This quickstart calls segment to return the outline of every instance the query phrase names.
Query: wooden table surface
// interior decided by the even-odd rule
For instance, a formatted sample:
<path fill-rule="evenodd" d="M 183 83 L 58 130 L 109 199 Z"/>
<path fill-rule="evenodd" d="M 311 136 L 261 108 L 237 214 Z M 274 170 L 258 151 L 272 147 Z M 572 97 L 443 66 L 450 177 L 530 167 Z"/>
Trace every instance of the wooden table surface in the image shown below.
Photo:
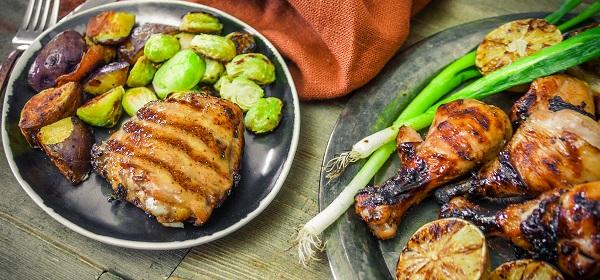
<path fill-rule="evenodd" d="M 13 176 L 3 155 L 0 160 L 1 193 L 0 198 L 0 279 L 236 279 L 327 279 L 331 277 L 326 257 L 306 268 L 298 264 L 296 252 L 290 245 L 297 228 L 317 212 L 317 199 L 320 165 L 329 135 L 347 100 L 343 98 L 332 101 L 301 103 L 301 139 L 293 166 L 285 184 L 272 204 L 260 215 L 246 226 L 229 236 L 208 244 L 189 249 L 168 251 L 146 251 L 118 248 L 89 239 L 70 230 L 52 219 L 36 206 L 21 188 Z M 487 0 L 483 1 L 465 0 L 434 0 L 427 8 L 413 19 L 408 45 L 444 29 L 473 20 L 505 14 L 535 11 L 550 11 L 559 6 L 562 0 Z M 0 54 L 3 58 L 11 49 L 10 41 L 24 12 L 28 0 L 1 0 L 0 5 Z"/>

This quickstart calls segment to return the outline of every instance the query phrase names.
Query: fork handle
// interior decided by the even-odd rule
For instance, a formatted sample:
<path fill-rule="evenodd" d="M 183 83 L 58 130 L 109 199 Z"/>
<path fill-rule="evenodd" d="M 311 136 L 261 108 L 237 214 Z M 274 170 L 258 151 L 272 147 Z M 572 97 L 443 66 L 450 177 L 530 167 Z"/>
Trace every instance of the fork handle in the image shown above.
<path fill-rule="evenodd" d="M 20 56 L 23 52 L 23 50 L 18 49 L 14 49 L 13 51 L 9 53 L 5 60 L 4 60 L 0 66 L 0 99 L 0 103 L 2 103 L 6 88 L 6 85 L 12 69 L 16 61 Z"/>

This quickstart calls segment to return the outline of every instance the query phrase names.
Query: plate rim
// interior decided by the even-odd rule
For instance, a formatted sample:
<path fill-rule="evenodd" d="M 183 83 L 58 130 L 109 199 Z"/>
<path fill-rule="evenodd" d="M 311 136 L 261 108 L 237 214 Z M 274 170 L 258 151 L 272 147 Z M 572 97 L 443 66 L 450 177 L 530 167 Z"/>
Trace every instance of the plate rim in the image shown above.
<path fill-rule="evenodd" d="M 16 63 L 11 74 L 7 84 L 7 89 L 3 102 L 1 127 L 2 133 L 2 142 L 6 158 L 12 173 L 21 187 L 35 203 L 39 207 L 47 214 L 64 226 L 84 236 L 107 244 L 126 248 L 148 250 L 167 250 L 188 248 L 210 242 L 226 236 L 243 227 L 265 210 L 271 203 L 279 192 L 288 176 L 297 150 L 300 128 L 300 111 L 299 100 L 295 83 L 285 61 L 275 46 L 261 33 L 245 22 L 221 10 L 201 4 L 189 2 L 170 0 L 138 0 L 109 3 L 76 14 L 58 22 L 56 25 L 39 35 Z M 88 230 L 69 220 L 57 213 L 51 208 L 45 205 L 43 200 L 21 176 L 13 159 L 13 154 L 10 148 L 6 122 L 8 111 L 8 98 L 14 94 L 12 87 L 17 77 L 17 71 L 21 73 L 34 52 L 41 48 L 40 39 L 56 29 L 60 24 L 78 17 L 88 17 L 104 9 L 148 4 L 150 3 L 157 4 L 178 5 L 207 10 L 234 22 L 248 29 L 261 39 L 273 53 L 280 65 L 288 81 L 292 96 L 294 109 L 294 117 L 293 134 L 286 160 L 273 188 L 259 203 L 258 207 L 232 225 L 209 235 L 181 241 L 155 242 L 129 240 L 98 234 Z M 8 93 L 8 87 L 12 88 Z"/>

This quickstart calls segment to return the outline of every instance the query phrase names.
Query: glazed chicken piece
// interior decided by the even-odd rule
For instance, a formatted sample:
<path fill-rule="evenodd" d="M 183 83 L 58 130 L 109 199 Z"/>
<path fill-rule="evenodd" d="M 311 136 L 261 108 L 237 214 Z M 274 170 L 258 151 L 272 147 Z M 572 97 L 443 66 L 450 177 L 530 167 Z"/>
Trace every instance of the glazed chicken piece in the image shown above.
<path fill-rule="evenodd" d="M 563 75 L 557 75 L 535 80 L 529 92 L 516 102 L 512 111 L 513 120 L 520 125 L 512 139 L 493 161 L 487 163 L 471 178 L 457 185 L 445 187 L 436 192 L 437 200 L 444 202 L 455 196 L 466 193 L 472 196 L 490 198 L 532 198 L 544 192 L 567 184 L 572 185 L 600 180 L 600 143 L 600 126 L 593 118 L 595 113 L 593 96 L 586 84 L 576 79 Z"/>
<path fill-rule="evenodd" d="M 484 209 L 474 204 L 463 197 L 455 197 L 447 204 L 442 207 L 440 217 L 459 217 L 475 223 L 488 234 L 505 237 L 510 240 L 516 245 L 533 253 L 534 257 L 554 263 L 565 273 L 575 278 L 596 279 L 600 278 L 600 221 L 600 181 L 569 187 L 559 188 L 546 192 L 535 199 L 523 203 L 511 205 L 497 212 Z"/>
<path fill-rule="evenodd" d="M 408 208 L 420 202 L 426 197 L 437 187 L 466 174 L 479 165 L 495 156 L 510 136 L 512 131 L 508 116 L 499 108 L 474 100 L 460 100 L 439 106 L 427 137 L 424 142 L 415 131 L 407 127 L 402 127 L 398 135 L 398 149 L 402 163 L 402 166 L 396 175 L 379 186 L 369 186 L 356 195 L 355 210 L 369 226 L 373 233 L 380 239 L 388 239 L 394 237 L 400 220 Z"/>
<path fill-rule="evenodd" d="M 156 217 L 157 221 L 168 226 L 180 226 L 180 222 L 192 221 L 197 225 L 204 224 L 229 193 L 232 187 L 239 179 L 238 173 L 244 145 L 243 111 L 236 105 L 226 100 L 210 96 L 197 94 L 189 94 L 179 98 L 173 98 L 149 103 L 142 108 L 104 143 L 95 146 L 92 152 L 95 171 L 108 180 L 117 195 Z"/>

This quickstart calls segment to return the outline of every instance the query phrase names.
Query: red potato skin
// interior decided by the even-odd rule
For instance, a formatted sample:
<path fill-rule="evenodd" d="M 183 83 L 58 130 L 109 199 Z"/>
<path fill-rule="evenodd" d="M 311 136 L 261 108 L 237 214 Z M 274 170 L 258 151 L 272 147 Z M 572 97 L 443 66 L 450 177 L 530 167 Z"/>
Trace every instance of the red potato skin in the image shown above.
<path fill-rule="evenodd" d="M 47 145 L 41 141 L 39 144 L 44 152 L 59 171 L 62 174 L 75 186 L 86 179 L 91 169 L 91 150 L 94 143 L 94 139 L 92 129 L 86 125 L 76 117 L 74 115 L 71 119 L 73 125 L 73 129 L 70 135 L 61 142 L 55 144 Z M 38 132 L 38 139 L 42 139 L 39 136 L 40 132 Z"/>
<path fill-rule="evenodd" d="M 42 127 L 53 123 L 66 117 L 73 115 L 77 109 L 83 103 L 83 96 L 82 87 L 74 82 L 70 82 L 60 87 L 47 89 L 33 96 L 24 106 L 21 112 L 19 124 L 19 128 L 29 144 L 33 147 L 38 146 L 35 136 L 38 130 Z"/>
<path fill-rule="evenodd" d="M 70 73 L 62 75 L 57 78 L 57 84 L 60 86 L 69 82 L 79 82 L 84 79 L 87 75 L 100 66 L 108 63 L 114 59 L 116 55 L 116 51 L 112 48 L 106 46 L 100 45 L 92 45 L 86 52 L 83 56 L 80 62 L 75 69 Z"/>
<path fill-rule="evenodd" d="M 87 48 L 84 39 L 78 32 L 72 30 L 68 30 L 59 34 L 46 44 L 38 54 L 35 59 L 29 70 L 27 79 L 30 86 L 37 92 L 55 86 L 58 77 L 72 71 L 81 60 L 83 55 Z"/>

